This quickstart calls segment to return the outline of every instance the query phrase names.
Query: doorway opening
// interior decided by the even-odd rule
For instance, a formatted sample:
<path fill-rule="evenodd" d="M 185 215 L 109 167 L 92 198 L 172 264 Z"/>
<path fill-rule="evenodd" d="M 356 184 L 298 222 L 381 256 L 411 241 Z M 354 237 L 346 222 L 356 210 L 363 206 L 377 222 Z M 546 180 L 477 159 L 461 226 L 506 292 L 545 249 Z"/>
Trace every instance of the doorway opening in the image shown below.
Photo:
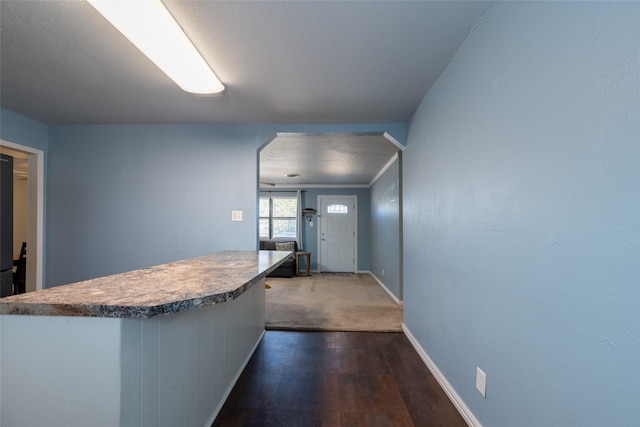
<path fill-rule="evenodd" d="M 318 196 L 358 195 L 356 221 L 352 233 L 356 233 L 353 252 L 349 267 L 337 267 L 322 265 L 322 260 L 328 260 L 327 246 L 322 247 L 321 225 L 322 217 L 312 215 L 301 223 L 301 243 L 305 251 L 311 251 L 311 271 L 371 273 L 396 301 L 401 301 L 403 292 L 402 249 L 402 153 L 404 146 L 389 133 L 382 131 L 348 133 L 304 133 L 278 132 L 257 149 L 257 199 L 260 192 L 302 191 L 301 209 L 321 212 Z M 339 250 L 352 254 L 348 245 Z M 393 245 L 386 244 L 387 239 L 393 239 Z M 358 237 L 357 230 L 358 224 L 362 230 Z M 257 213 L 256 223 L 261 219 Z"/>
<path fill-rule="evenodd" d="M 23 198 L 26 209 L 16 223 L 25 230 L 15 230 L 19 236 L 17 244 L 14 240 L 14 254 L 16 245 L 20 247 L 23 241 L 27 242 L 26 283 L 26 291 L 30 292 L 43 289 L 43 238 L 44 208 L 44 151 L 3 140 L 0 140 L 0 152 L 12 156 L 18 160 L 19 167 L 14 168 L 14 179 Z"/>
<path fill-rule="evenodd" d="M 318 234 L 317 263 L 319 272 L 348 272 L 355 273 L 357 269 L 357 195 L 339 196 L 319 195 L 317 206 L 319 206 L 318 221 Z"/>

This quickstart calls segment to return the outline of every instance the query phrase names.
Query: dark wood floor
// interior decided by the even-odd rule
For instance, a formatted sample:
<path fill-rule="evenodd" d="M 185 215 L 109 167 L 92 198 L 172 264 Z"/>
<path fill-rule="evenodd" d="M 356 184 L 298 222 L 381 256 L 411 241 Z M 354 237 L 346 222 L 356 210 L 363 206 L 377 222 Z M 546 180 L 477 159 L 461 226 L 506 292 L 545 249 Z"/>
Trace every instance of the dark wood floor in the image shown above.
<path fill-rule="evenodd" d="M 467 426 L 464 421 L 430 372 L 402 333 L 319 332 L 299 332 L 267 331 L 262 341 L 230 395 L 213 426 L 418 426 Z"/>

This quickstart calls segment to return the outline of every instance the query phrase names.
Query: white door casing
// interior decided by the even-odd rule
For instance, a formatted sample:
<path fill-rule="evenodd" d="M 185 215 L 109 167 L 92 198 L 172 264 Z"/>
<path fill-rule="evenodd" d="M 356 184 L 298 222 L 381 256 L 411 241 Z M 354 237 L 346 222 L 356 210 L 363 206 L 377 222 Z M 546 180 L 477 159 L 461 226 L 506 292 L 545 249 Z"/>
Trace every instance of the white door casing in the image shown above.
<path fill-rule="evenodd" d="M 19 151 L 27 154 L 28 168 L 27 235 L 27 250 L 26 289 L 28 292 L 43 289 L 43 268 L 44 260 L 43 256 L 44 246 L 43 242 L 44 236 L 44 151 L 4 140 L 0 140 L 0 146 Z"/>
<path fill-rule="evenodd" d="M 319 214 L 318 223 L 318 270 L 329 272 L 356 272 L 357 236 L 357 196 L 353 195 L 345 196 L 321 196 L 318 199 Z"/>

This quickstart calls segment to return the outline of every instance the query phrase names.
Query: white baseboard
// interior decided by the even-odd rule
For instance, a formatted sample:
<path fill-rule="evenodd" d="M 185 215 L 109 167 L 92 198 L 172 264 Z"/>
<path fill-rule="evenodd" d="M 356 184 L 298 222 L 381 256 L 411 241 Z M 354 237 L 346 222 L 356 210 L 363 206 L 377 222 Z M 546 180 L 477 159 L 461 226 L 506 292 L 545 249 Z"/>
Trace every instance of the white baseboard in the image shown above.
<path fill-rule="evenodd" d="M 482 427 L 480 423 L 453 388 L 431 359 L 426 352 L 420 345 L 407 327 L 403 322 L 402 329 L 410 342 L 429 370 L 436 379 L 467 424 L 472 427 Z"/>
<path fill-rule="evenodd" d="M 403 301 L 398 299 L 385 285 L 376 275 L 369 271 L 365 273 L 369 273 L 377 282 L 389 295 L 398 305 L 403 305 Z"/>
<path fill-rule="evenodd" d="M 366 270 L 357 270 L 356 273 L 361 274 L 370 274 L 376 281 L 388 294 L 398 305 L 403 305 L 403 301 L 398 299 L 385 285 L 381 280 L 379 280 L 377 276 L 370 271 Z M 311 272 L 318 273 L 318 269 Z"/>

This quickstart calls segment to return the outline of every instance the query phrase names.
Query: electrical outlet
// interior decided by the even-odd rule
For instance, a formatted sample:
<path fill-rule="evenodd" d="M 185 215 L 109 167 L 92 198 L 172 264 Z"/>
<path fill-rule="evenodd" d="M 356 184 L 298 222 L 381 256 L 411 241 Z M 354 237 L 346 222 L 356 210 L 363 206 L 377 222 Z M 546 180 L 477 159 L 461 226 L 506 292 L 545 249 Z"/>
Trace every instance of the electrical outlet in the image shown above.
<path fill-rule="evenodd" d="M 483 397 L 486 397 L 486 374 L 478 367 L 477 366 L 476 379 L 476 388 Z"/>
<path fill-rule="evenodd" d="M 232 211 L 232 221 L 237 222 L 239 222 L 243 221 L 243 212 L 241 211 Z"/>

